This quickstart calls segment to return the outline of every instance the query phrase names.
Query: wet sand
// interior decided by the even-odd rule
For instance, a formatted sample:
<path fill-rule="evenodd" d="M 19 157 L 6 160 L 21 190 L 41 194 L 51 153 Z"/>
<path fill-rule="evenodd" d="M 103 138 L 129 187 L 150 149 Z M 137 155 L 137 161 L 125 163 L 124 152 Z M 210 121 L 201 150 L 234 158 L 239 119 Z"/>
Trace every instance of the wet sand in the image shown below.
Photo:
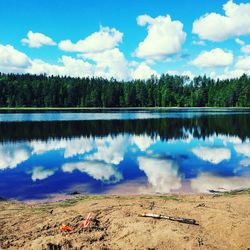
<path fill-rule="evenodd" d="M 143 196 L 75 196 L 71 199 L 59 202 L 37 204 L 8 201 L 0 201 L 0 249 L 108 249 L 215 249 L 250 249 L 250 195 L 248 191 L 242 194 L 202 195 Z M 190 225 L 168 220 L 139 217 L 140 213 L 150 213 L 176 216 L 195 219 L 199 225 Z M 89 212 L 93 213 L 90 225 L 87 229 L 79 228 L 84 216 Z M 72 232 L 63 232 L 58 228 L 63 224 L 70 226 L 75 230 Z"/>

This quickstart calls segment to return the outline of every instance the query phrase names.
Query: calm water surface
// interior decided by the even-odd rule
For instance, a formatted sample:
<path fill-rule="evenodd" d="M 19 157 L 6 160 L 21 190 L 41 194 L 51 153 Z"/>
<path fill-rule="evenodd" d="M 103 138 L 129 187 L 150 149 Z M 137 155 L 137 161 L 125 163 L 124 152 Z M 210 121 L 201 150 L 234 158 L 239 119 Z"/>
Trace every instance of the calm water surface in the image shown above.
<path fill-rule="evenodd" d="M 205 111 L 201 110 L 151 111 L 136 110 L 132 111 L 111 111 L 105 112 L 88 111 L 80 112 L 64 112 L 0 113 L 0 197 L 22 200 L 52 198 L 60 194 L 66 194 L 76 191 L 86 194 L 147 194 L 179 192 L 207 192 L 212 189 L 221 190 L 229 190 L 250 187 L 250 110 L 236 110 L 232 111 L 224 110 L 213 110 Z"/>

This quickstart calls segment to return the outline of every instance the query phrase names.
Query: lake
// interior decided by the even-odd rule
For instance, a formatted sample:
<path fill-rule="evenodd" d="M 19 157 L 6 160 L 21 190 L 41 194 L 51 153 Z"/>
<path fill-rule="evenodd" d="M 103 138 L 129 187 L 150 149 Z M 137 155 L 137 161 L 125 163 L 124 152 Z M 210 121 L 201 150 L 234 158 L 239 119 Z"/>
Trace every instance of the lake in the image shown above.
<path fill-rule="evenodd" d="M 21 200 L 44 199 L 52 199 L 57 196 L 77 192 L 84 194 L 152 194 L 181 193 L 206 193 L 210 190 L 229 190 L 246 188 L 250 187 L 250 109 L 197 109 L 125 110 L 104 110 L 33 111 L 0 112 L 0 197 Z"/>

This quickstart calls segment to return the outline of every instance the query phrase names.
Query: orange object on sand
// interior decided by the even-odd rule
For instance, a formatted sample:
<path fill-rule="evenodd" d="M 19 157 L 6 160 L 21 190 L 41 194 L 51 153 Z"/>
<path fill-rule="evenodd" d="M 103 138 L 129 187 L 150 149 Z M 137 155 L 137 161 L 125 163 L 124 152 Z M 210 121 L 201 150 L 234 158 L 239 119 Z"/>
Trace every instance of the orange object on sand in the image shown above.
<path fill-rule="evenodd" d="M 74 229 L 69 226 L 63 224 L 60 226 L 60 230 L 63 231 L 69 232 L 74 231 L 72 230 Z"/>
<path fill-rule="evenodd" d="M 88 213 L 87 215 L 81 224 L 80 227 L 87 228 L 89 226 L 91 217 L 92 217 L 92 213 Z"/>

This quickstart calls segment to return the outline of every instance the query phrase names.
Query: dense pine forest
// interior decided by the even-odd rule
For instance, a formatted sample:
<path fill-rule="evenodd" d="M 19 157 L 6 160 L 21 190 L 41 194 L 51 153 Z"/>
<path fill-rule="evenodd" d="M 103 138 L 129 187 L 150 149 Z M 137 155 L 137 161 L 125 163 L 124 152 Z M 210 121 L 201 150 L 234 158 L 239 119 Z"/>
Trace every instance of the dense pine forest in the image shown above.
<path fill-rule="evenodd" d="M 160 78 L 152 77 L 148 80 L 118 81 L 114 79 L 109 80 L 101 78 L 79 78 L 39 75 L 35 75 L 25 74 L 21 75 L 17 74 L 0 74 L 0 107 L 210 107 L 214 106 L 219 107 L 250 107 L 250 76 L 244 75 L 238 79 L 224 80 L 216 80 L 203 76 L 195 77 L 192 81 L 183 76 L 172 76 L 164 73 Z"/>

